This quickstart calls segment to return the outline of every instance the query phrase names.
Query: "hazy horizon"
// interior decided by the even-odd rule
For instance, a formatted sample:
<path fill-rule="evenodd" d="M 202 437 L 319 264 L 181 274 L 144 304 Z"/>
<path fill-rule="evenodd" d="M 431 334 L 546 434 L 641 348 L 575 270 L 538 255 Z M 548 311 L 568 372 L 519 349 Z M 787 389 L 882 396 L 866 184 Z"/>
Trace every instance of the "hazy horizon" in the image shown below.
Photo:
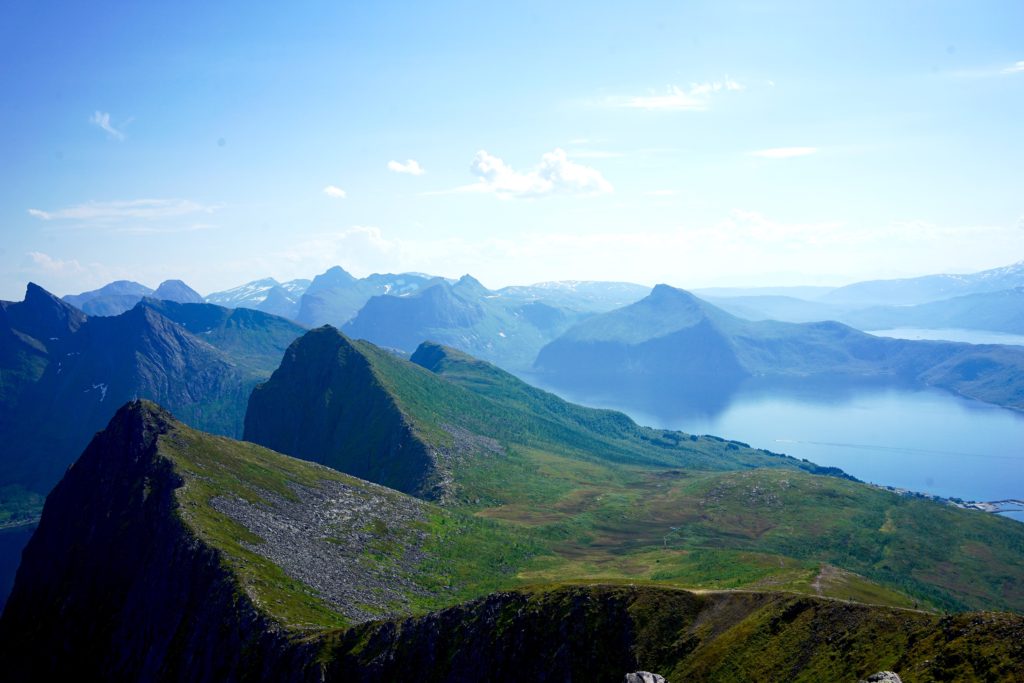
<path fill-rule="evenodd" d="M 861 3 L 843 8 L 788 1 L 764 6 L 646 2 L 629 8 L 573 3 L 496 7 L 459 3 L 355 6 L 318 2 L 301 8 L 183 3 L 169 7 L 38 3 L 13 5 L 0 31 L 1 145 L 6 162 L 0 170 L 0 299 L 19 299 L 30 279 L 59 294 L 82 292 L 121 278 L 148 284 L 178 277 L 205 295 L 263 277 L 309 278 L 338 263 L 354 274 L 415 271 L 454 277 L 468 272 L 490 288 L 555 280 L 607 280 L 685 287 L 839 285 L 870 279 L 981 271 L 1024 260 L 1024 137 L 1018 133 L 1024 102 L 1024 5 L 1008 2 Z"/>

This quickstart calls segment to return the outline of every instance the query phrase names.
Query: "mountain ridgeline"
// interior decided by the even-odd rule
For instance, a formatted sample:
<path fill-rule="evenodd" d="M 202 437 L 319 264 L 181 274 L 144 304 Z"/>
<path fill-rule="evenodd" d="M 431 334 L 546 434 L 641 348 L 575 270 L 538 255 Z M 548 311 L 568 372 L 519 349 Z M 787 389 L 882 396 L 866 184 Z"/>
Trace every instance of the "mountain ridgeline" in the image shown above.
<path fill-rule="evenodd" d="M 442 345 L 424 342 L 408 360 L 325 326 L 307 333 L 290 347 L 280 369 L 252 393 L 244 438 L 291 455 L 327 465 L 444 506 L 500 522 L 528 535 L 545 550 L 541 557 L 518 567 L 523 581 L 545 582 L 570 578 L 668 581 L 688 587 L 727 588 L 782 584 L 791 590 L 910 606 L 916 603 L 955 609 L 1024 605 L 1024 582 L 1014 566 L 1024 545 L 1024 528 L 1013 521 L 895 494 L 852 480 L 840 471 L 714 437 L 641 427 L 621 413 L 580 407 L 528 385 L 497 367 Z M 972 583 L 936 581 L 938 566 L 971 579 Z M 990 560 L 979 566 L 970 538 L 983 539 Z"/>
<path fill-rule="evenodd" d="M 246 309 L 233 310 L 202 303 L 178 303 L 145 298 L 120 315 L 90 317 L 31 283 L 22 302 L 0 302 L 0 441 L 0 526 L 30 525 L 38 516 L 42 499 L 95 434 L 124 402 L 143 396 L 169 406 L 188 423 L 212 432 L 240 437 L 249 393 L 278 366 L 285 349 L 304 329 L 289 321 Z M 13 535 L 0 544 L 0 604 L 6 596 L 21 543 L 8 543 Z"/>
<path fill-rule="evenodd" d="M 80 309 L 90 316 L 115 316 L 130 310 L 144 298 L 172 301 L 178 303 L 203 303 L 204 298 L 180 280 L 168 280 L 163 282 L 154 290 L 133 281 L 115 281 L 99 289 L 64 297 L 64 301 Z"/>
<path fill-rule="evenodd" d="M 729 469 L 745 466 L 790 466 L 819 472 L 817 466 L 729 442 L 641 428 L 623 414 L 574 406 L 524 383 L 496 367 L 449 348 L 432 343 L 421 344 L 409 362 L 365 341 L 352 340 L 328 325 L 307 333 L 289 348 L 279 369 L 251 394 L 243 438 L 287 454 L 315 461 L 411 494 L 435 500 L 468 500 L 478 494 L 474 457 L 500 461 L 491 466 L 507 465 L 510 443 L 529 449 L 540 447 L 571 456 L 629 464 Z"/>
<path fill-rule="evenodd" d="M 612 390 L 622 384 L 637 386 L 702 384 L 729 390 L 750 379 L 871 378 L 944 388 L 971 398 L 1013 408 L 1024 408 L 1024 348 L 900 340 L 874 337 L 837 322 L 797 323 L 742 320 L 684 291 L 660 284 L 644 299 L 632 305 L 584 320 L 541 350 L 534 365 L 548 383 L 565 390 L 580 388 Z"/>
<path fill-rule="evenodd" d="M 443 281 L 436 281 L 407 296 L 373 296 L 342 329 L 350 336 L 368 340 L 378 345 L 411 353 L 427 338 L 453 347 L 510 369 L 527 369 L 539 349 L 586 315 L 574 309 L 556 307 L 535 299 L 526 299 L 487 289 L 479 282 L 467 274 L 453 284 Z"/>
<path fill-rule="evenodd" d="M 591 584 L 496 590 L 515 581 L 514 566 L 546 552 L 529 531 L 450 511 L 317 465 L 190 429 L 153 404 L 135 401 L 122 408 L 50 495 L 39 528 L 26 550 L 14 592 L 0 622 L 0 666 L 11 680 L 77 679 L 183 681 L 553 680 L 621 681 L 626 671 L 658 671 L 670 681 L 856 680 L 881 669 L 898 670 L 906 680 L 1014 680 L 1024 649 L 1024 618 L 1011 614 L 969 613 L 946 617 L 919 611 L 763 591 L 695 593 L 667 586 Z"/>
<path fill-rule="evenodd" d="M 208 304 L 182 304 L 145 298 L 120 315 L 89 317 L 31 284 L 23 303 L 4 303 L 6 332 L 24 349 L 4 365 L 3 398 L 8 407 L 0 421 L 7 448 L 0 462 L 0 482 L 21 484 L 45 494 L 93 435 L 109 420 L 118 406 L 136 397 L 147 397 L 170 407 L 191 424 L 215 433 L 240 436 L 248 396 L 254 386 L 277 366 L 285 349 L 303 330 L 293 323 L 254 311 L 224 309 Z"/>
<path fill-rule="evenodd" d="M 333 328 L 325 327 L 309 333 L 287 350 L 280 367 L 267 382 L 256 387 L 249 400 L 244 433 L 245 439 L 294 456 L 317 462 L 407 493 L 429 498 L 442 495 L 439 465 L 387 390 L 368 356 Z"/>

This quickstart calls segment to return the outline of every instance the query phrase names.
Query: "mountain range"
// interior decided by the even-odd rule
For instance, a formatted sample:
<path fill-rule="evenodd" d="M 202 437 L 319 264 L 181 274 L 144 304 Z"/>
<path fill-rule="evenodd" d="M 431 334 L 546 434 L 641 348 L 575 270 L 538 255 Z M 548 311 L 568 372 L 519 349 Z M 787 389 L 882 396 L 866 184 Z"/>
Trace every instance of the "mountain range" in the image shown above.
<path fill-rule="evenodd" d="M 288 345 L 305 330 L 290 321 L 247 309 L 232 310 L 204 303 L 176 303 L 145 298 L 120 315 L 91 317 L 31 283 L 22 302 L 0 302 L 0 439 L 5 444 L 0 456 L 0 513 L 5 526 L 29 523 L 38 515 L 41 500 L 94 434 L 106 424 L 120 405 L 135 398 L 148 398 L 172 407 L 187 422 L 214 433 L 241 436 L 247 399 L 253 387 L 273 371 Z M 0 594 L 5 595 L 11 575 L 0 575 Z"/>
<path fill-rule="evenodd" d="M 99 289 L 63 297 L 65 301 L 91 316 L 114 316 L 128 311 L 144 298 L 152 298 L 160 300 L 168 300 L 181 303 L 202 303 L 205 299 L 180 280 L 168 280 L 163 282 L 154 290 L 135 282 L 122 280 L 113 282 Z"/>
<path fill-rule="evenodd" d="M 264 278 L 231 289 L 209 294 L 205 297 L 206 302 L 230 308 L 249 308 L 291 319 L 297 318 L 299 311 L 301 298 L 310 285 L 310 280 L 298 279 L 280 283 L 272 278 Z"/>
<path fill-rule="evenodd" d="M 964 295 L 939 301 L 909 306 L 881 306 L 858 310 L 844 315 L 839 319 L 860 329 L 875 330 L 903 327 L 934 329 L 958 328 L 962 329 L 985 330 L 1015 334 L 1024 334 L 1024 285 L 1010 289 Z"/>
<path fill-rule="evenodd" d="M 539 351 L 535 366 L 548 383 L 569 391 L 583 387 L 611 392 L 628 385 L 638 387 L 703 385 L 729 391 L 750 379 L 792 378 L 809 379 L 869 378 L 940 387 L 968 397 L 1012 408 L 1024 408 L 1024 348 L 877 338 L 837 322 L 795 323 L 741 320 L 685 291 L 659 284 L 643 301 L 582 321 Z"/>
<path fill-rule="evenodd" d="M 484 362 L 438 344 L 424 344 L 407 360 L 323 326 L 294 341 L 271 378 L 251 395 L 244 436 L 289 451 L 303 459 L 190 429 L 152 402 L 131 401 L 120 409 L 50 495 L 0 623 L 0 667 L 14 678 L 73 676 L 114 680 L 437 680 L 551 678 L 619 681 L 629 671 L 659 671 L 672 680 L 777 680 L 788 678 L 855 680 L 882 669 L 897 669 L 909 680 L 943 678 L 1011 680 L 1024 649 L 1024 619 L 1014 614 L 968 612 L 942 618 L 929 609 L 1024 609 L 1023 526 L 1009 520 L 884 491 L 812 464 L 725 440 L 641 427 L 621 414 L 571 405 Z"/>
<path fill-rule="evenodd" d="M 1010 265 L 969 274 L 943 274 L 901 279 L 864 281 L 837 288 L 823 295 L 820 300 L 827 303 L 869 305 L 914 305 L 964 295 L 999 291 L 1024 286 L 1024 260 Z"/>
<path fill-rule="evenodd" d="M 522 290 L 493 292 L 467 274 L 453 284 L 438 280 L 407 296 L 375 296 L 369 299 L 357 315 L 341 328 L 351 336 L 371 341 L 376 344 L 410 353 L 427 339 L 450 345 L 510 369 L 528 368 L 541 347 L 586 315 L 574 309 L 554 307 Z"/>

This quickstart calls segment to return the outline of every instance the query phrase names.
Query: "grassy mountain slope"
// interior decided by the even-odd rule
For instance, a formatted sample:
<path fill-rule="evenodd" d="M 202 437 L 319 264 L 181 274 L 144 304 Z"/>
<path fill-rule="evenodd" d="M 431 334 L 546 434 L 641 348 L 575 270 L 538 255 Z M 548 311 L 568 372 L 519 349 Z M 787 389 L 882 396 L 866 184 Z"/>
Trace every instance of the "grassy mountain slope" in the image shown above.
<path fill-rule="evenodd" d="M 233 309 L 205 303 L 180 303 L 145 298 L 144 305 L 158 311 L 161 315 L 182 325 L 193 335 L 221 351 L 242 368 L 257 375 L 268 376 L 279 364 L 284 352 L 291 343 L 305 332 L 304 328 L 282 317 L 246 308 Z"/>
<path fill-rule="evenodd" d="M 529 386 L 496 367 L 440 345 L 425 344 L 407 361 L 326 327 L 311 331 L 291 347 L 281 368 L 253 394 L 247 419 L 246 439 L 371 478 L 382 472 L 409 492 L 528 532 L 548 550 L 516 570 L 523 581 L 605 580 L 646 581 L 701 588 L 769 587 L 901 605 L 923 604 L 957 609 L 1024 606 L 1024 578 L 1018 568 L 1024 553 L 1024 527 L 1006 519 L 907 498 L 835 476 L 819 476 L 816 465 L 719 439 L 640 427 L 620 413 L 578 407 Z"/>
<path fill-rule="evenodd" d="M 671 680 L 852 680 L 883 668 L 897 669 L 909 682 L 952 675 L 960 680 L 1012 680 L 1021 652 L 1024 619 L 1009 614 L 967 614 L 944 618 L 929 613 L 768 592 L 687 592 L 668 587 L 625 585 L 558 585 L 494 593 L 517 583 L 516 571 L 551 553 L 539 530 L 476 518 L 255 446 L 192 431 L 151 403 L 128 403 L 90 445 L 48 499 L 40 527 L 27 548 L 11 600 L 0 621 L 0 666 L 12 679 L 211 680 L 338 681 L 347 680 L 519 680 L 531 678 L 616 681 L 637 668 L 661 672 Z"/>

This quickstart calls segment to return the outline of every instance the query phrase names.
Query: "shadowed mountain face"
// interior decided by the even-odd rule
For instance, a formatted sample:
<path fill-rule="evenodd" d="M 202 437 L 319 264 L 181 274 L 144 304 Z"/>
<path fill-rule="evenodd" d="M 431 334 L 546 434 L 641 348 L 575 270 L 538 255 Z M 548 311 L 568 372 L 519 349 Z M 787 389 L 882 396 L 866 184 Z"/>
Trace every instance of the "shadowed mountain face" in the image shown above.
<path fill-rule="evenodd" d="M 51 356 L 51 351 L 76 332 L 86 321 L 86 316 L 80 311 L 57 298 L 33 283 L 29 283 L 24 302 L 10 302 L 0 301 L 0 426 L 21 400 L 23 392 L 41 377 Z"/>
<path fill-rule="evenodd" d="M 23 303 L 0 303 L 0 334 L 4 335 L 0 358 L 9 359 L 2 368 L 1 396 L 9 408 L 0 418 L 0 427 L 9 439 L 0 464 L 0 483 L 20 482 L 45 493 L 93 434 L 107 422 L 119 404 L 136 397 L 148 397 L 173 407 L 188 422 L 217 433 L 240 435 L 249 391 L 278 365 L 286 347 L 304 331 L 294 323 L 254 311 L 226 309 L 208 304 L 185 304 L 147 299 L 121 315 L 90 318 L 32 284 Z"/>
<path fill-rule="evenodd" d="M 329 326 L 309 333 L 287 350 L 280 367 L 267 382 L 256 387 L 250 398 L 245 421 L 245 439 L 297 457 L 327 465 L 336 469 L 410 494 L 436 498 L 442 492 L 433 490 L 440 477 L 434 459 L 425 444 L 415 436 L 411 425 L 374 371 L 370 360 L 346 338 Z"/>
<path fill-rule="evenodd" d="M 932 613 L 764 591 L 693 592 L 654 585 L 572 585 L 569 571 L 552 587 L 509 590 L 518 568 L 543 557 L 543 533 L 445 510 L 372 484 L 255 446 L 194 432 L 148 402 L 134 402 L 120 409 L 50 495 L 38 530 L 28 546 L 9 605 L 0 619 L 0 666 L 11 680 L 209 681 L 538 680 L 620 681 L 631 670 L 657 671 L 673 681 L 855 680 L 882 669 L 896 670 L 908 680 L 1014 680 L 1024 651 L 1024 618 L 989 612 L 941 617 Z"/>
<path fill-rule="evenodd" d="M 620 383 L 644 385 L 645 377 L 656 383 L 700 384 L 710 389 L 730 390 L 748 378 L 789 378 L 882 379 L 935 386 L 998 405 L 1024 407 L 1024 351 L 1012 347 L 980 346 L 942 342 L 923 342 L 877 338 L 834 321 L 802 324 L 741 320 L 681 290 L 659 284 L 646 300 L 584 321 L 542 349 L 534 365 L 546 382 L 562 389 L 611 390 Z"/>
<path fill-rule="evenodd" d="M 286 348 L 304 330 L 291 322 L 255 311 L 227 309 L 207 304 L 183 304 L 147 299 L 122 315 L 90 318 L 36 286 L 30 284 L 24 302 L 0 302 L 0 435 L 0 519 L 4 524 L 31 523 L 38 514 L 41 496 L 46 494 L 96 431 L 103 427 L 120 404 L 137 397 L 148 397 L 173 407 L 186 421 L 213 432 L 239 436 L 250 390 L 277 366 Z M 21 549 L 5 542 L 3 550 L 16 556 Z"/>
<path fill-rule="evenodd" d="M 238 369 L 225 355 L 147 305 L 140 305 L 119 316 L 91 318 L 57 348 L 40 379 L 23 395 L 7 432 L 12 440 L 0 466 L 0 480 L 23 483 L 34 490 L 46 491 L 94 433 L 108 421 L 118 405 L 137 396 L 148 396 L 174 407 L 191 422 L 220 433 L 237 434 L 240 430 L 242 413 L 240 409 L 257 378 Z"/>

